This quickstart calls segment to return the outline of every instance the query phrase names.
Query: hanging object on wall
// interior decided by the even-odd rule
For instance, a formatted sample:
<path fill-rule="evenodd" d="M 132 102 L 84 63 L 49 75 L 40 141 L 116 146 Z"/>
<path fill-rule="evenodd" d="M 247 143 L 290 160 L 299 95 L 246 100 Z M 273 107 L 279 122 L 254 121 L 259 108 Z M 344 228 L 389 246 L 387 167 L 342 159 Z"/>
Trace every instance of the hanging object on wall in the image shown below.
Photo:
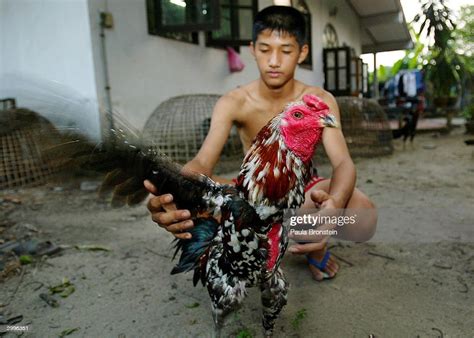
<path fill-rule="evenodd" d="M 240 55 L 236 52 L 234 48 L 230 47 L 227 47 L 227 54 L 229 69 L 231 73 L 235 72 L 239 72 L 243 70 L 245 66 L 243 62 L 241 60 Z"/>

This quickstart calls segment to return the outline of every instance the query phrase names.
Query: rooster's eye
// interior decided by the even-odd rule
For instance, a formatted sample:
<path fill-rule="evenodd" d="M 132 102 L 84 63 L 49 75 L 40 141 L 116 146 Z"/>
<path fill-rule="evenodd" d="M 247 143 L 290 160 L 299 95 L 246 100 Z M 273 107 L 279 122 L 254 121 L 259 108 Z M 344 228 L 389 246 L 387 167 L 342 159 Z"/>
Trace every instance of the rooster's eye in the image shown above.
<path fill-rule="evenodd" d="M 300 119 L 303 118 L 303 113 L 299 111 L 295 111 L 293 114 L 293 115 L 296 119 Z"/>

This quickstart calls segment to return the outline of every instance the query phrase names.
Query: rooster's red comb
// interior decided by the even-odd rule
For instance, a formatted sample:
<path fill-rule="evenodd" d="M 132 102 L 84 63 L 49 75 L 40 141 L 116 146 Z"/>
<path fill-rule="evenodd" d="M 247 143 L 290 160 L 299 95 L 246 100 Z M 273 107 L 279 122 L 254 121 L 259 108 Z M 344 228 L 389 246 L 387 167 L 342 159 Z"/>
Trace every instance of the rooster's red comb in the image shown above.
<path fill-rule="evenodd" d="M 303 96 L 303 101 L 306 105 L 312 109 L 319 111 L 320 110 L 324 110 L 329 109 L 328 105 L 321 99 L 318 97 L 314 95 L 310 94 L 307 94 Z"/>

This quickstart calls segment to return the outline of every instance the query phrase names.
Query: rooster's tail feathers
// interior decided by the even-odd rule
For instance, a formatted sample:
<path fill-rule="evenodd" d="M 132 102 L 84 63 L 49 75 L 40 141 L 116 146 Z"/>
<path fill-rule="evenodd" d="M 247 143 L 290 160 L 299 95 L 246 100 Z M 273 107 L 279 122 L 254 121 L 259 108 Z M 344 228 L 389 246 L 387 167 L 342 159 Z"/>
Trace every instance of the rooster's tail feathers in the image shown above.
<path fill-rule="evenodd" d="M 202 278 L 202 274 L 200 261 L 203 255 L 205 255 L 212 241 L 216 235 L 220 224 L 212 217 L 206 218 L 198 218 L 194 219 L 194 227 L 188 231 L 193 235 L 190 239 L 177 239 L 176 248 L 173 258 L 180 252 L 181 252 L 180 258 L 178 264 L 172 269 L 171 274 L 175 274 L 192 270 L 195 269 L 194 280 L 194 285 L 196 285 L 198 280 Z"/>

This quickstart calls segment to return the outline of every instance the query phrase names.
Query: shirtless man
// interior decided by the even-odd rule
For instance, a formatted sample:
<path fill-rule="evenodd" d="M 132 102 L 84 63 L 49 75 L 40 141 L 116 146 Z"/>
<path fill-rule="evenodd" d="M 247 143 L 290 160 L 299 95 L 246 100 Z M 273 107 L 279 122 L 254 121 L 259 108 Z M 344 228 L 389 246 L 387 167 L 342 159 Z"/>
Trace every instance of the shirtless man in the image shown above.
<path fill-rule="evenodd" d="M 237 126 L 245 153 L 249 148 L 252 141 L 259 131 L 269 120 L 282 111 L 285 105 L 291 101 L 300 100 L 304 94 L 314 94 L 324 100 L 340 124 L 340 113 L 334 97 L 329 93 L 318 87 L 309 86 L 294 79 L 294 73 L 297 65 L 304 61 L 308 53 L 308 46 L 305 42 L 305 29 L 303 16 L 294 8 L 279 6 L 270 6 L 258 13 L 254 21 L 253 40 L 249 48 L 256 61 L 260 74 L 258 79 L 225 94 L 217 102 L 212 114 L 210 130 L 197 155 L 184 168 L 212 177 L 217 182 L 229 183 L 233 182 L 212 175 L 233 124 Z M 361 222 L 344 226 L 357 235 L 353 239 L 363 241 L 370 239 L 375 231 L 377 218 L 374 204 L 359 190 L 355 188 L 356 172 L 341 130 L 337 128 L 325 128 L 322 137 L 322 142 L 333 168 L 333 174 L 331 179 L 315 178 L 307 189 L 305 202 L 302 208 L 314 209 L 316 205 L 323 209 L 353 208 L 358 209 L 373 209 L 372 217 Z M 176 209 L 171 194 L 152 197 L 149 201 L 148 208 L 154 221 L 178 238 L 190 238 L 191 234 L 185 231 L 193 226 L 189 211 Z M 294 245 L 289 248 L 289 253 L 306 255 L 313 278 L 318 281 L 335 276 L 339 268 L 338 264 L 328 253 L 326 247 L 327 236 L 320 242 Z M 157 191 L 150 181 L 145 181 L 145 187 L 153 194 Z"/>

